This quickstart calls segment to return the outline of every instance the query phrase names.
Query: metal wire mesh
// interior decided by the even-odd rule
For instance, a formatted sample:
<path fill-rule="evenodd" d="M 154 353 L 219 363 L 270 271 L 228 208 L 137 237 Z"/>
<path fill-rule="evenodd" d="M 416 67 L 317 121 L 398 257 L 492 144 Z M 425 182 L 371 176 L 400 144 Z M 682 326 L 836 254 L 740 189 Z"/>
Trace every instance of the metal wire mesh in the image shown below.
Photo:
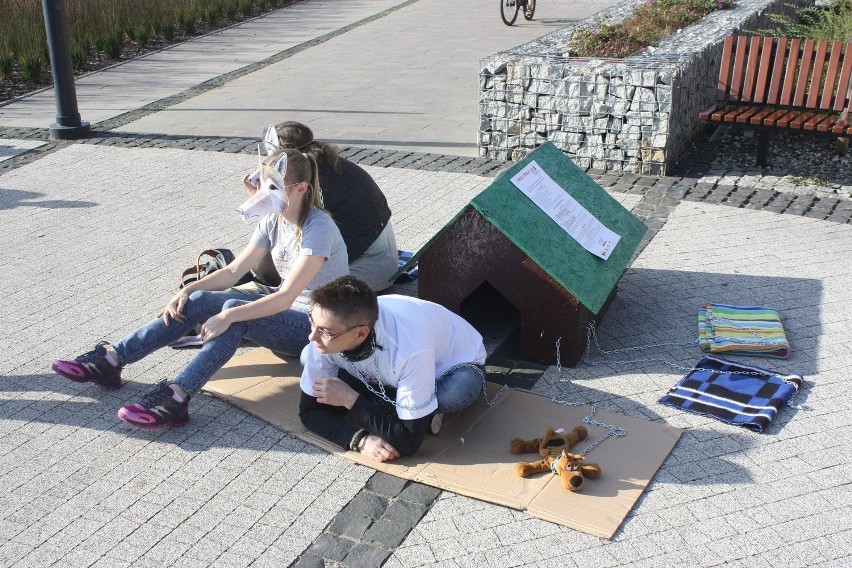
<path fill-rule="evenodd" d="M 674 81 L 680 72 L 678 66 L 662 64 L 637 66 L 618 61 L 585 60 L 553 57 L 532 58 L 507 54 L 483 63 L 480 78 L 480 129 L 479 144 L 481 156 L 501 160 L 517 160 L 549 139 L 581 167 L 609 171 L 627 171 L 645 174 L 663 174 L 665 168 Z"/>

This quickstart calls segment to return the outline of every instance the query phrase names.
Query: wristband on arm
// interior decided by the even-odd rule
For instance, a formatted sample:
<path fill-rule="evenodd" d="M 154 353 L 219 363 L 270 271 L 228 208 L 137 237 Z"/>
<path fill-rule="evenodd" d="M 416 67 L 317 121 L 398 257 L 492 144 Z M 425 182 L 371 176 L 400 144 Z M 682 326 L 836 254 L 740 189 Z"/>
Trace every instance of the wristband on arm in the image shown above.
<path fill-rule="evenodd" d="M 360 429 L 354 434 L 350 442 L 349 446 L 349 450 L 361 452 L 359 447 L 363 439 L 368 435 L 369 435 L 369 431 L 365 429 Z"/>

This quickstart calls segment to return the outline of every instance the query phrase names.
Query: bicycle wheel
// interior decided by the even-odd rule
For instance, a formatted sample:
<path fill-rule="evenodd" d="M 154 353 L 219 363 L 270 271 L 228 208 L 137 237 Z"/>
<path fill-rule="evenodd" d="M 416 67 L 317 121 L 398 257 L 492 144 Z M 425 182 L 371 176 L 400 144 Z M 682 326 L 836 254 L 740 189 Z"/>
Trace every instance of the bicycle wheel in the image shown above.
<path fill-rule="evenodd" d="M 531 21 L 534 15 L 536 6 L 536 0 L 527 0 L 526 5 L 526 9 L 524 12 L 524 17 L 527 21 Z"/>
<path fill-rule="evenodd" d="M 501 17 L 503 22 L 510 27 L 514 23 L 517 17 L 519 9 L 519 0 L 500 0 Z"/>

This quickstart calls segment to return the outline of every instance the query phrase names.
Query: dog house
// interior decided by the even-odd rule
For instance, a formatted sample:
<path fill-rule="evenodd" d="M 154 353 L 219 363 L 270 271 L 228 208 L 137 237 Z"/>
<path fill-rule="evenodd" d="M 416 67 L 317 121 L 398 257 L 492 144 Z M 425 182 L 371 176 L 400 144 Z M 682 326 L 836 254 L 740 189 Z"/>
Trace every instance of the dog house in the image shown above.
<path fill-rule="evenodd" d="M 599 321 L 616 293 L 617 283 L 632 258 L 647 227 L 605 191 L 551 143 L 547 142 L 508 170 L 477 196 L 414 255 L 409 263 L 419 262 L 419 298 L 439 303 L 458 314 L 465 300 L 486 282 L 499 292 L 520 314 L 520 351 L 523 359 L 550 364 L 556 363 L 558 341 L 560 363 L 575 367 L 586 346 L 586 325 L 591 321 Z M 572 226 L 569 233 L 564 215 L 548 214 L 544 209 L 551 206 L 540 196 L 536 203 L 511 180 L 515 175 L 536 168 L 545 173 L 551 197 L 564 198 L 559 190 L 566 192 L 582 208 L 575 211 L 593 225 L 596 221 L 619 237 L 605 259 L 586 248 L 573 234 L 583 233 Z"/>

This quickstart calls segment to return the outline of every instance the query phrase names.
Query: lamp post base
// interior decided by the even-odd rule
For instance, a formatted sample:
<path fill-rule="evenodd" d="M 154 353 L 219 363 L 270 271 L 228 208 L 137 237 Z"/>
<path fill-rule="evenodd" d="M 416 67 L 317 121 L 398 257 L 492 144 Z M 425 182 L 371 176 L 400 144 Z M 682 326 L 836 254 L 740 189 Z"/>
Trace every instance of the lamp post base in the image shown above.
<path fill-rule="evenodd" d="M 49 127 L 50 139 L 57 140 L 72 140 L 89 137 L 91 131 L 90 124 L 86 121 L 81 121 L 79 126 L 63 126 L 53 122 Z"/>

